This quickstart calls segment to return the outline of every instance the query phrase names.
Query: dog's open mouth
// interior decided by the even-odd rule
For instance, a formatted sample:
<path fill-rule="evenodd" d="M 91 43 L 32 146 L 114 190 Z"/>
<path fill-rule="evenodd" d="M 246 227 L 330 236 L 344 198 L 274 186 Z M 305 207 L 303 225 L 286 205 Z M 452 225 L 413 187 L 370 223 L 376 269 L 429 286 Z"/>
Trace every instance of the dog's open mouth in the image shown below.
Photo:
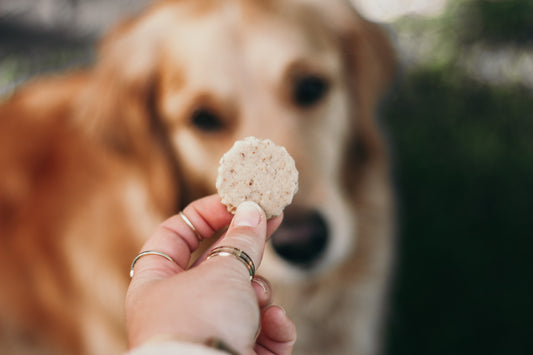
<path fill-rule="evenodd" d="M 309 267 L 319 259 L 325 250 L 328 242 L 328 227 L 324 218 L 318 211 L 306 211 L 288 208 L 285 213 L 284 220 L 282 224 L 279 228 L 272 236 L 271 241 L 273 248 L 279 256 L 288 262 L 303 267 Z"/>

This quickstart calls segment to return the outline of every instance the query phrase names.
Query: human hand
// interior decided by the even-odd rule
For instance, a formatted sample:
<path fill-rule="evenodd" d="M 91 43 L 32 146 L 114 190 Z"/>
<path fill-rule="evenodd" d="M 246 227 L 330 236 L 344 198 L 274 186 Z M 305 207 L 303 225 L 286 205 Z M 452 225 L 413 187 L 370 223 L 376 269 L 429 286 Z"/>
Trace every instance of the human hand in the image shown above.
<path fill-rule="evenodd" d="M 270 286 L 266 280 L 258 276 L 250 283 L 250 274 L 242 262 L 235 256 L 219 256 L 208 259 L 202 258 L 195 267 L 187 269 L 192 252 L 198 248 L 199 241 L 195 233 L 179 215 L 175 215 L 160 225 L 141 250 L 155 250 L 171 256 L 175 264 L 158 255 L 147 255 L 139 259 L 126 297 L 126 314 L 128 337 L 132 348 L 158 337 L 170 337 L 188 342 L 205 343 L 212 338 L 221 339 L 240 354 L 256 353 L 261 354 L 290 354 L 296 338 L 296 328 L 280 307 L 270 305 L 272 293 Z M 183 211 L 203 239 L 211 237 L 214 233 L 231 223 L 226 233 L 214 246 L 230 246 L 244 251 L 251 257 L 256 267 L 260 265 L 266 240 L 281 223 L 282 217 L 273 218 L 267 222 L 264 212 L 254 203 L 244 203 L 238 208 L 234 218 L 221 203 L 218 196 L 212 195 L 191 203 Z"/>

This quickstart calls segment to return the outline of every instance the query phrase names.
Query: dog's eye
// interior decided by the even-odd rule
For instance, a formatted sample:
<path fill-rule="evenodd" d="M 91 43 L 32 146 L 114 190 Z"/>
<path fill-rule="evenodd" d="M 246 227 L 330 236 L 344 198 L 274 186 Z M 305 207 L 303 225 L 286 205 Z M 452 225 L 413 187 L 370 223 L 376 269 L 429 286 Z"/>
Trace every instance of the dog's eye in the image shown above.
<path fill-rule="evenodd" d="M 205 132 L 218 132 L 224 128 L 224 123 L 215 113 L 208 109 L 204 108 L 199 108 L 192 113 L 191 120 L 192 125 L 198 129 Z"/>
<path fill-rule="evenodd" d="M 328 88 L 328 84 L 326 80 L 318 76 L 311 75 L 313 76 L 306 76 L 296 79 L 293 94 L 293 98 L 296 104 L 302 107 L 309 107 L 313 105 L 319 101 L 326 93 Z"/>

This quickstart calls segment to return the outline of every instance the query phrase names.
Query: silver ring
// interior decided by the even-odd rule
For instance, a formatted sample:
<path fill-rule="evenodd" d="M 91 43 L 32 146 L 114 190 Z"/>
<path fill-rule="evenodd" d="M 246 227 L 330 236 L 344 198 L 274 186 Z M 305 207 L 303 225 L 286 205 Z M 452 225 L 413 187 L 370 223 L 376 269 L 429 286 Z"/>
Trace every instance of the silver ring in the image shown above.
<path fill-rule="evenodd" d="M 138 260 L 142 257 L 148 255 L 156 255 L 161 256 L 172 262 L 177 265 L 177 264 L 173 258 L 166 254 L 158 251 L 148 250 L 149 251 L 144 251 L 138 254 L 133 260 L 130 269 L 130 278 L 132 278 L 134 274 L 134 267 Z"/>
<path fill-rule="evenodd" d="M 220 246 L 213 249 L 207 256 L 206 260 L 211 258 L 215 256 L 234 256 L 245 265 L 250 275 L 250 280 L 252 280 L 255 275 L 255 269 L 256 271 L 255 265 L 253 261 L 249 255 L 240 249 L 234 247 L 226 246 Z"/>
<path fill-rule="evenodd" d="M 183 221 L 187 224 L 194 233 L 199 241 L 202 241 L 203 238 L 202 237 L 198 231 L 196 229 L 192 223 L 186 215 L 181 211 L 180 210 L 179 215 Z"/>

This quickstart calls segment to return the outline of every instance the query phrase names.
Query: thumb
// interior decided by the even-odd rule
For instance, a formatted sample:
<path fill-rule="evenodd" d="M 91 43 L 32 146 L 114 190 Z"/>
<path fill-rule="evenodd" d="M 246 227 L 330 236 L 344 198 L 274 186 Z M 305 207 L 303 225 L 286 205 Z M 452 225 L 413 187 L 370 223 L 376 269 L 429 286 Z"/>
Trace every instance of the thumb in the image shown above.
<path fill-rule="evenodd" d="M 247 254 L 252 260 L 257 269 L 260 265 L 265 247 L 267 235 L 267 220 L 264 212 L 259 205 L 251 201 L 247 201 L 242 203 L 237 207 L 235 215 L 225 235 L 216 243 L 215 248 L 221 246 L 239 249 Z"/>

